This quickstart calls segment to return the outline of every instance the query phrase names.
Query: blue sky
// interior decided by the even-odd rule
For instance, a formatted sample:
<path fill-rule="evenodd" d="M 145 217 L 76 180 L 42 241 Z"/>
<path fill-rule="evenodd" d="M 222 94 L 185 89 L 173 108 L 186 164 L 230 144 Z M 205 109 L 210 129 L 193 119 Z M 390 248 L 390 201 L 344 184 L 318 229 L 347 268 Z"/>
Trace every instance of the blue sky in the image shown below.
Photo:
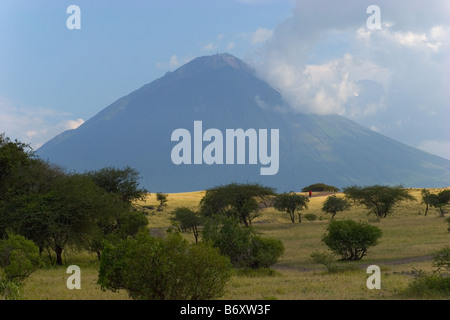
<path fill-rule="evenodd" d="M 75 128 L 119 98 L 160 77 L 196 57 L 221 52 L 229 52 L 253 65 L 261 77 L 280 90 L 294 111 L 323 114 L 338 113 L 374 130 L 400 141 L 450 159 L 450 135 L 448 123 L 450 118 L 450 49 L 450 6 L 448 1 L 400 1 L 251 0 L 175 0 L 131 0 L 127 1 L 101 0 L 1 0 L 0 5 L 0 130 L 36 148 L 64 130 Z M 65 10 L 73 4 L 81 8 L 81 30 L 69 30 L 65 23 L 70 16 Z M 381 13 L 381 29 L 368 29 L 366 7 L 377 3 Z"/>

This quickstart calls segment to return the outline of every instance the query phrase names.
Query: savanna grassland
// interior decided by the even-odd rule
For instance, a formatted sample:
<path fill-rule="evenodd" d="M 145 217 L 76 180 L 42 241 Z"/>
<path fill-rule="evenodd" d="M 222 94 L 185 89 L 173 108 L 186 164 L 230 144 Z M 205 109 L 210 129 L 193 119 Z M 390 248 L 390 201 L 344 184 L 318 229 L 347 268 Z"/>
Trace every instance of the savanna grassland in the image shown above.
<path fill-rule="evenodd" d="M 271 270 L 248 272 L 235 271 L 227 286 L 226 292 L 222 299 L 230 300 L 265 299 L 294 300 L 307 299 L 413 299 L 417 298 L 403 292 L 419 270 L 430 271 L 432 267 L 431 257 L 435 251 L 450 244 L 450 234 L 447 230 L 448 226 L 435 209 L 430 209 L 427 216 L 424 216 L 425 205 L 421 204 L 420 189 L 408 189 L 417 201 L 400 203 L 388 218 L 378 219 L 368 213 L 365 207 L 354 205 L 349 209 L 336 215 L 335 220 L 352 219 L 358 221 L 365 221 L 377 226 L 382 230 L 383 235 L 378 245 L 370 249 L 368 254 L 362 260 L 355 262 L 339 262 L 345 270 L 338 273 L 329 273 L 324 266 L 313 262 L 309 255 L 315 251 L 329 251 L 321 240 L 331 216 L 321 211 L 322 204 L 328 195 L 314 194 L 310 200 L 309 208 L 303 212 L 303 217 L 307 213 L 316 215 L 317 219 L 312 221 L 303 218 L 301 223 L 292 223 L 286 213 L 278 212 L 272 207 L 262 209 L 260 216 L 253 220 L 252 225 L 256 231 L 262 235 L 281 240 L 285 248 L 284 254 Z M 69 252 L 65 257 L 65 267 L 47 267 L 34 272 L 25 284 L 24 291 L 25 299 L 93 299 L 97 300 L 128 299 L 126 291 L 116 293 L 101 290 L 97 283 L 99 264 L 95 255 L 82 252 Z M 154 194 L 150 194 L 145 200 L 135 204 L 148 216 L 150 230 L 153 235 L 164 235 L 167 228 L 171 226 L 171 210 L 181 206 L 196 208 L 205 192 L 194 192 L 179 194 L 169 194 L 167 204 L 162 211 L 157 211 L 158 205 Z M 66 286 L 66 267 L 71 264 L 77 264 L 81 269 L 81 290 L 69 290 Z M 381 268 L 381 290 L 369 290 L 366 286 L 367 275 L 366 268 L 373 263 Z M 185 233 L 187 240 L 194 241 L 193 235 Z"/>

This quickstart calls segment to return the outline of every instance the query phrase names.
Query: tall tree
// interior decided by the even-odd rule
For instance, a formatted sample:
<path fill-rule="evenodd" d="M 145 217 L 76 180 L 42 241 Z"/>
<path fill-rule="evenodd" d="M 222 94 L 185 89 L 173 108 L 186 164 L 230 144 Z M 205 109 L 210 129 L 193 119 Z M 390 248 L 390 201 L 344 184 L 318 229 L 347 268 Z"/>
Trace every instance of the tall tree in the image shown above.
<path fill-rule="evenodd" d="M 63 177 L 65 174 L 62 169 L 57 166 L 41 160 L 35 157 L 30 147 L 27 145 L 17 141 L 13 142 L 3 134 L 0 137 L 0 238 L 5 238 L 8 230 L 14 230 L 17 225 L 16 205 L 20 198 L 33 194 L 42 193 L 48 191 L 53 180 L 59 177 Z"/>
<path fill-rule="evenodd" d="M 112 167 L 106 167 L 96 171 L 90 171 L 85 174 L 92 179 L 96 185 L 102 188 L 106 191 L 115 195 L 124 202 L 131 203 L 136 200 L 142 200 L 148 192 L 145 188 L 139 188 L 139 182 L 140 178 L 137 170 L 127 166 L 123 169 L 119 169 Z"/>
<path fill-rule="evenodd" d="M 401 201 L 417 201 L 414 197 L 407 192 L 409 191 L 400 186 L 396 186 L 392 187 L 390 186 L 374 185 L 365 187 L 355 186 L 344 188 L 343 192 L 347 198 L 365 206 L 379 218 L 386 217 L 393 209 L 394 205 Z"/>
<path fill-rule="evenodd" d="M 20 194 L 23 188 L 23 180 L 27 177 L 26 170 L 32 165 L 35 160 L 30 146 L 18 141 L 12 141 L 4 134 L 0 134 L 0 201 L 9 199 L 17 194 Z"/>
<path fill-rule="evenodd" d="M 86 248 L 99 232 L 97 221 L 117 211 L 114 215 L 118 215 L 123 209 L 123 203 L 113 196 L 108 194 L 102 189 L 94 184 L 92 180 L 82 175 L 70 175 L 54 180 L 49 190 L 44 193 L 35 193 L 19 197 L 14 201 L 15 212 L 18 223 L 17 229 L 19 233 L 34 241 L 41 248 L 45 248 L 56 255 L 56 264 L 62 265 L 62 258 L 64 250 L 69 246 L 77 248 Z"/>
<path fill-rule="evenodd" d="M 201 212 L 206 216 L 212 216 L 216 214 L 222 214 L 228 216 L 232 216 L 240 220 L 245 226 L 249 227 L 253 219 L 257 217 L 259 212 L 259 205 L 258 201 L 264 200 L 271 196 L 275 195 L 274 189 L 257 184 L 241 184 L 234 183 L 217 187 L 207 190 L 205 195 L 200 202 Z"/>
<path fill-rule="evenodd" d="M 298 216 L 299 223 L 301 223 L 301 211 L 308 208 L 309 199 L 303 195 L 298 194 L 294 192 L 290 192 L 288 193 L 282 193 L 277 195 L 273 204 L 275 209 L 279 211 L 284 211 L 289 214 L 292 223 L 296 222 L 295 221 L 295 212 L 297 212 Z"/>

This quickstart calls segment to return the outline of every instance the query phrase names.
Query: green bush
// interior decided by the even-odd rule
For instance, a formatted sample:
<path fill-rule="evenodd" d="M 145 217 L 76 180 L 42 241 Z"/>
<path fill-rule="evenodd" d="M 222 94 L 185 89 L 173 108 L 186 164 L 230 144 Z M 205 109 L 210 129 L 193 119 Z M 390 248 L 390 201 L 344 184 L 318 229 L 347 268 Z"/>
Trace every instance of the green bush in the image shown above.
<path fill-rule="evenodd" d="M 34 242 L 20 235 L 9 234 L 7 239 L 0 240 L 0 265 L 2 278 L 15 283 L 20 284 L 24 282 L 28 277 L 42 265 L 42 261 L 39 252 L 38 248 Z"/>
<path fill-rule="evenodd" d="M 202 233 L 204 241 L 209 242 L 215 247 L 219 249 L 220 253 L 230 258 L 232 265 L 237 268 L 242 267 L 250 267 L 253 262 L 252 246 L 251 244 L 254 234 L 252 228 L 242 227 L 240 226 L 236 219 L 229 217 L 222 217 L 220 218 L 210 219 L 206 222 Z"/>
<path fill-rule="evenodd" d="M 170 234 L 165 238 L 154 238 L 144 231 L 140 231 L 135 237 L 123 240 L 114 246 L 110 244 L 106 245 L 101 258 L 98 282 L 103 290 L 108 289 L 114 291 L 125 288 L 132 299 L 141 300 L 198 300 L 218 298 L 223 295 L 225 286 L 231 275 L 231 266 L 229 258 L 221 255 L 217 249 L 205 244 L 190 244 L 177 233 Z"/>
<path fill-rule="evenodd" d="M 304 219 L 306 219 L 308 221 L 313 221 L 317 220 L 317 215 L 310 213 L 306 213 L 308 214 L 304 214 Z"/>
<path fill-rule="evenodd" d="M 415 296 L 431 298 L 442 297 L 450 298 L 450 276 L 444 277 L 436 273 L 427 274 L 427 273 L 421 271 L 413 280 L 408 286 L 407 291 L 408 294 Z"/>
<path fill-rule="evenodd" d="M 221 254 L 228 256 L 234 267 L 239 268 L 265 268 L 275 264 L 284 251 L 284 247 L 281 241 L 274 239 L 258 237 L 251 227 L 246 227 L 240 226 L 236 219 L 228 217 L 220 217 L 222 218 L 210 219 L 205 225 L 203 232 L 203 240 L 209 242 L 220 250 Z"/>
<path fill-rule="evenodd" d="M 254 261 L 252 267 L 255 268 L 267 268 L 271 266 L 277 262 L 279 258 L 283 255 L 284 251 L 284 247 L 281 241 L 276 239 L 268 238 L 254 237 L 253 241 Z"/>
<path fill-rule="evenodd" d="M 21 300 L 25 297 L 23 297 L 22 289 L 22 285 L 17 283 L 16 282 L 5 279 L 1 280 L 0 281 L 0 296 L 1 296 L 3 300 Z"/>
<path fill-rule="evenodd" d="M 327 227 L 327 231 L 321 240 L 335 253 L 341 255 L 342 260 L 361 260 L 367 253 L 368 248 L 374 246 L 378 243 L 378 239 L 382 236 L 382 231 L 377 227 L 361 222 L 356 222 L 352 220 L 346 220 L 342 221 L 331 221 Z"/>
<path fill-rule="evenodd" d="M 42 265 L 42 260 L 39 254 L 39 250 L 34 242 L 20 235 L 9 234 L 7 239 L 0 240 L 0 294 L 4 299 L 13 300 L 19 300 L 23 298 L 22 287 L 23 289 L 23 284 L 28 277 Z"/>

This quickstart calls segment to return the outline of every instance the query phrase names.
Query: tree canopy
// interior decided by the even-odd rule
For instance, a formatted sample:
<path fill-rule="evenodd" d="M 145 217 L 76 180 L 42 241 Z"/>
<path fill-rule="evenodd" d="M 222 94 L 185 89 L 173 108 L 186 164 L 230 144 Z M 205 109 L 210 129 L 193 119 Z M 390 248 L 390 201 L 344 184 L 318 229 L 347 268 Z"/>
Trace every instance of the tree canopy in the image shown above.
<path fill-rule="evenodd" d="M 333 220 L 338 211 L 339 212 L 343 211 L 349 208 L 350 207 L 350 203 L 344 198 L 333 195 L 331 195 L 325 200 L 322 207 L 322 211 L 332 214 L 332 218 Z"/>
<path fill-rule="evenodd" d="M 174 222 L 179 224 L 179 228 L 183 231 L 190 229 L 192 231 L 195 238 L 195 242 L 198 243 L 199 231 L 200 226 L 203 224 L 203 218 L 200 213 L 190 209 L 186 207 L 178 207 L 171 213 L 175 216 L 171 220 Z"/>
<path fill-rule="evenodd" d="M 340 190 L 340 189 L 334 186 L 323 184 L 325 183 L 316 183 L 305 187 L 300 191 L 305 192 L 311 191 L 316 192 L 322 192 L 326 191 L 333 192 L 339 192 Z"/>
<path fill-rule="evenodd" d="M 292 223 L 296 222 L 295 221 L 295 212 L 299 213 L 298 214 L 298 219 L 301 224 L 301 210 L 308 208 L 309 199 L 303 195 L 298 194 L 294 192 L 290 192 L 288 193 L 281 193 L 276 196 L 273 204 L 275 209 L 279 211 L 284 211 L 289 214 Z"/>
<path fill-rule="evenodd" d="M 375 185 L 366 187 L 356 186 L 344 188 L 343 192 L 347 198 L 365 206 L 379 218 L 386 217 L 392 210 L 395 204 L 401 201 L 417 201 L 414 197 L 407 192 L 409 191 L 400 186 L 392 186 Z"/>
<path fill-rule="evenodd" d="M 145 188 L 139 188 L 139 182 L 140 178 L 137 170 L 128 166 L 122 169 L 118 169 L 113 167 L 106 167 L 96 171 L 90 171 L 85 174 L 92 179 L 94 183 L 106 191 L 115 195 L 120 199 L 125 202 L 131 203 L 135 200 L 142 200 L 148 192 Z"/>
<path fill-rule="evenodd" d="M 223 186 L 217 187 L 207 190 L 205 195 L 200 202 L 201 212 L 206 216 L 212 216 L 218 214 L 229 216 L 232 216 L 238 219 L 248 227 L 251 225 L 251 221 L 258 216 L 259 209 L 259 205 L 258 201 L 264 200 L 271 196 L 275 195 L 274 189 L 257 184 L 241 184 L 233 183 Z"/>

